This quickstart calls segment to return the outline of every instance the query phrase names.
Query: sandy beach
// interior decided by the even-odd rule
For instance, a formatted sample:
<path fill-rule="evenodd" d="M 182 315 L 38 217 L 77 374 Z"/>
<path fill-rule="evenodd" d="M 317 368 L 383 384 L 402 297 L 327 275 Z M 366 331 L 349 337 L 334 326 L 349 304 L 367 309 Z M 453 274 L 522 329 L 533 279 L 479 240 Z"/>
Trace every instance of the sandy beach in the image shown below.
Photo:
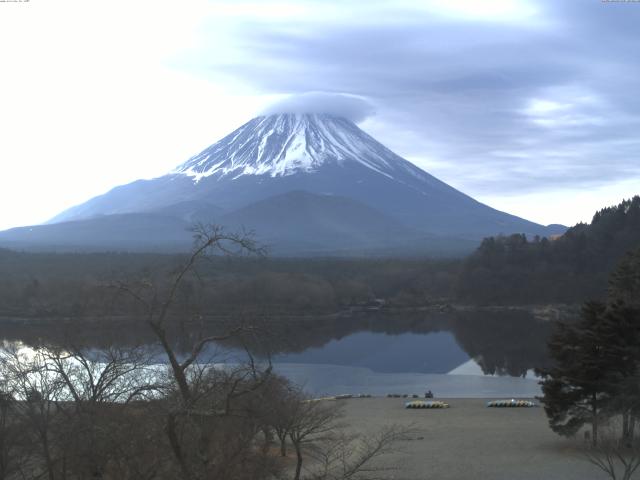
<path fill-rule="evenodd" d="M 390 473 L 386 478 L 398 480 L 451 480 L 455 479 L 530 480 L 585 480 L 605 478 L 603 474 L 585 460 L 580 454 L 575 440 L 567 440 L 550 431 L 543 408 L 486 408 L 486 399 L 443 399 L 452 405 L 450 409 L 412 410 L 404 408 L 405 399 L 392 398 L 342 399 L 345 410 L 345 421 L 353 428 L 362 432 L 371 432 L 386 424 L 413 425 L 420 432 L 411 436 L 411 440 L 401 442 L 400 448 L 404 452 L 387 456 L 385 463 L 397 465 L 399 469 Z"/>

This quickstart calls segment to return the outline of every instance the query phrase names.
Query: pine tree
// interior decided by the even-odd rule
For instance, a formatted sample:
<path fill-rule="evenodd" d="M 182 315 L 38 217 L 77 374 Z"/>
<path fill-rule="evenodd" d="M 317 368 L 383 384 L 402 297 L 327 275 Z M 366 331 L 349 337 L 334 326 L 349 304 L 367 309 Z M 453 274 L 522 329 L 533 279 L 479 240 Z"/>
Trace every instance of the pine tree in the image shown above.
<path fill-rule="evenodd" d="M 612 395 L 614 399 L 612 403 L 612 410 L 622 415 L 622 440 L 629 446 L 633 438 L 636 420 L 640 415 L 640 249 L 628 253 L 610 277 L 608 296 L 608 306 L 604 320 L 610 343 L 609 349 L 616 362 L 615 369 L 611 372 L 612 382 Z"/>
<path fill-rule="evenodd" d="M 562 435 L 573 435 L 585 424 L 592 424 L 592 444 L 597 445 L 597 425 L 604 418 L 621 415 L 623 427 L 622 436 L 627 445 L 632 442 L 636 418 L 640 418 L 640 249 L 626 256 L 611 275 L 607 303 L 587 302 L 584 307 L 580 321 L 570 324 L 562 323 L 549 341 L 550 354 L 554 362 L 554 367 L 540 372 L 544 379 L 541 383 L 544 396 L 542 400 L 552 429 Z"/>
<path fill-rule="evenodd" d="M 610 302 L 621 302 L 628 305 L 636 307 L 640 307 L 640 248 L 636 250 L 628 253 L 619 264 L 614 272 L 610 275 L 608 296 Z"/>
<path fill-rule="evenodd" d="M 592 442 L 596 446 L 598 437 L 598 425 L 610 399 L 608 393 L 610 389 L 607 379 L 609 368 L 609 360 L 600 338 L 602 321 L 606 308 L 604 304 L 597 302 L 588 302 L 583 309 L 581 320 L 575 324 L 561 323 L 549 341 L 549 350 L 554 364 L 552 368 L 538 372 L 544 378 L 541 382 L 543 396 L 542 401 L 552 430 L 563 436 L 572 436 L 586 424 L 590 424 L 592 429 Z"/>

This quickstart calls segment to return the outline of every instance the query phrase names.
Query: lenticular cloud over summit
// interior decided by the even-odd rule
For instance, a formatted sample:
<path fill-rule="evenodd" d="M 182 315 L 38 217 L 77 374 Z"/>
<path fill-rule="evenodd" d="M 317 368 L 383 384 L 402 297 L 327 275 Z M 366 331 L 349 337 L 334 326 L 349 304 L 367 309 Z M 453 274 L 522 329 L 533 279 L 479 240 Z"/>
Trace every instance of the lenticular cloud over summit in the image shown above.
<path fill-rule="evenodd" d="M 322 114 L 346 118 L 356 123 L 361 122 L 375 113 L 374 107 L 366 98 L 356 95 L 340 93 L 316 92 L 305 93 L 289 96 L 273 104 L 262 112 L 263 115 L 286 114 Z"/>

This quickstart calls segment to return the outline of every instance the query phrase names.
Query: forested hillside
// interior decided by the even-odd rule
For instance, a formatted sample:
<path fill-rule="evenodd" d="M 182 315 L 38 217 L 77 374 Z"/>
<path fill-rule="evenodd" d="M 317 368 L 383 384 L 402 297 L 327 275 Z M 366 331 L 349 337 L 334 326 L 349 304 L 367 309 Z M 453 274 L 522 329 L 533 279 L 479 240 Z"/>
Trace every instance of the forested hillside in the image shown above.
<path fill-rule="evenodd" d="M 421 259 L 318 259 L 239 258 L 214 257 L 198 266 L 198 275 L 184 284 L 179 293 L 179 300 L 185 309 L 212 314 L 226 314 L 231 312 L 311 314 L 330 313 L 364 305 L 376 298 L 385 298 L 387 305 L 406 306 L 423 305 L 451 298 L 460 264 L 456 261 Z M 28 253 L 0 250 L 0 316 L 83 316 L 130 313 L 126 299 L 114 297 L 118 282 L 145 279 L 159 285 L 168 280 L 177 265 L 185 261 L 185 257 L 178 255 L 118 253 L 90 254 L 60 254 Z"/>
<path fill-rule="evenodd" d="M 179 298 L 185 309 L 213 314 L 226 314 L 230 312 L 305 314 L 330 313 L 360 306 L 381 298 L 391 307 L 412 307 L 448 303 L 498 305 L 560 303 L 582 303 L 585 299 L 602 297 L 606 292 L 608 275 L 627 252 L 640 247 L 640 196 L 596 213 L 591 224 L 578 224 L 557 239 L 537 238 L 529 239 L 523 234 L 486 238 L 476 252 L 465 260 L 436 260 L 421 258 L 374 258 L 370 259 L 320 258 L 239 258 L 213 257 L 199 267 L 198 276 L 183 285 Z M 122 281 L 148 279 L 159 286 L 186 257 L 178 255 L 118 253 L 84 254 L 60 254 L 28 253 L 0 250 L 0 316 L 86 316 L 108 314 L 128 314 L 130 306 L 124 300 L 114 298 L 114 285 Z"/>
<path fill-rule="evenodd" d="M 457 295 L 461 300 L 490 304 L 559 302 L 563 303 L 582 302 L 586 298 L 600 298 L 606 293 L 608 275 L 626 253 L 640 246 L 640 197 L 636 196 L 616 206 L 602 209 L 595 214 L 590 224 L 581 223 L 571 228 L 562 236 L 555 239 L 538 238 L 528 239 L 523 235 L 486 238 L 475 253 L 465 261 L 458 280 Z"/>

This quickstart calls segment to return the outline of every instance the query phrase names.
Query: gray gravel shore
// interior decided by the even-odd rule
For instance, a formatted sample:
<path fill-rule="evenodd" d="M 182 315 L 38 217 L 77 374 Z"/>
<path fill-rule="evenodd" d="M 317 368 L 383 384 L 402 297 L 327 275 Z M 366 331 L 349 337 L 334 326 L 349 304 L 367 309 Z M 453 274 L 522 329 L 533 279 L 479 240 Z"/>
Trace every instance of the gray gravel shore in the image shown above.
<path fill-rule="evenodd" d="M 388 479 L 417 480 L 483 479 L 500 480 L 576 480 L 605 479 L 604 475 L 585 460 L 579 451 L 577 440 L 567 440 L 550 431 L 543 408 L 486 408 L 486 399 L 445 399 L 452 407 L 448 409 L 412 410 L 403 408 L 405 399 L 371 398 L 338 400 L 345 405 L 345 420 L 353 429 L 363 432 L 371 432 L 387 424 L 412 424 L 420 431 L 399 445 L 403 452 L 387 456 L 384 464 L 395 464 L 399 469 L 387 475 Z"/>

